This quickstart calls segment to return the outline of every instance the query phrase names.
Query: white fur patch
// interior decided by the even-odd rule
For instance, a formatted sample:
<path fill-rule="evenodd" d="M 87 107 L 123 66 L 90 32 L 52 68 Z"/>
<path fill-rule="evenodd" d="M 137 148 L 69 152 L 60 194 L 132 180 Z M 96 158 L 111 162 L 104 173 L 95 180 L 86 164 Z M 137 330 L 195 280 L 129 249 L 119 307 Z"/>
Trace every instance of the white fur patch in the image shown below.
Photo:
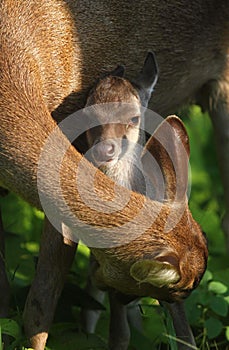
<path fill-rule="evenodd" d="M 133 165 L 136 164 L 140 164 L 140 163 L 135 154 L 135 147 L 132 147 L 131 151 L 128 149 L 124 156 L 120 159 L 113 163 L 106 165 L 102 170 L 105 174 L 111 178 L 117 183 L 120 185 L 129 189 L 131 189 L 131 179 L 133 178 L 134 174 Z"/>

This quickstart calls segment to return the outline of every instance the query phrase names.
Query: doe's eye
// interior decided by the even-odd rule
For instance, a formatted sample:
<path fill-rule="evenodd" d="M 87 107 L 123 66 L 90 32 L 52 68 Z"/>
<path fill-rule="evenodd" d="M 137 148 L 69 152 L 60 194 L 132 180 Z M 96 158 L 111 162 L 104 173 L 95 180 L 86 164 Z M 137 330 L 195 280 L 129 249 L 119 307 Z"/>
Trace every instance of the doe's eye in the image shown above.
<path fill-rule="evenodd" d="M 138 116 L 134 116 L 136 117 L 132 117 L 130 120 L 130 124 L 135 125 L 137 125 L 139 122 L 140 117 Z"/>

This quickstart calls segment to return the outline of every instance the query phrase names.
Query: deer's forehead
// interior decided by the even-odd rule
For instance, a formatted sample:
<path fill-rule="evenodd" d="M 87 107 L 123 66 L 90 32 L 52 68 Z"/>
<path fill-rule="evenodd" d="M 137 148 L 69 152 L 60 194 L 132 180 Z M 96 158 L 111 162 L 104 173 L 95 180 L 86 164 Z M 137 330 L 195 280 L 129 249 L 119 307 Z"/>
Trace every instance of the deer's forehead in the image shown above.
<path fill-rule="evenodd" d="M 87 109 L 86 113 L 89 118 L 94 120 L 98 120 L 100 124 L 117 123 L 124 123 L 124 124 L 129 121 L 132 117 L 141 115 L 141 107 L 139 101 L 138 102 L 137 99 L 132 103 L 125 104 L 123 103 L 99 104 L 91 106 Z"/>
<path fill-rule="evenodd" d="M 124 102 L 131 103 L 135 100 L 139 100 L 139 96 L 137 91 L 129 81 L 123 78 L 119 77 L 112 76 L 108 76 L 100 81 L 94 88 L 89 95 L 87 103 L 91 105 L 100 103 L 119 102 Z"/>

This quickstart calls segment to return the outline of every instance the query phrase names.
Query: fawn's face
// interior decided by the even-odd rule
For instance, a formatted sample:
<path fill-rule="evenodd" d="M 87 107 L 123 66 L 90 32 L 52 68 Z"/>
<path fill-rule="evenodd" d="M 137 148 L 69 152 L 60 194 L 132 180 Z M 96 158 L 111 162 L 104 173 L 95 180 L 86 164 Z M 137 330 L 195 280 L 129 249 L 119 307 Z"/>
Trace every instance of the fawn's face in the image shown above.
<path fill-rule="evenodd" d="M 130 156 L 133 151 L 136 144 L 138 142 L 141 122 L 141 103 L 137 92 L 129 82 L 123 78 L 110 76 L 102 80 L 101 80 L 89 97 L 87 101 L 87 106 L 92 105 L 87 116 L 90 126 L 90 119 L 97 123 L 98 125 L 87 130 L 86 134 L 89 147 L 91 148 L 92 156 L 92 161 L 98 166 L 112 166 L 120 159 L 125 156 Z"/>
<path fill-rule="evenodd" d="M 140 128 L 143 124 L 141 112 L 141 105 L 147 107 L 150 97 L 158 78 L 158 69 L 155 57 L 153 53 L 149 52 L 146 57 L 142 70 L 134 81 L 134 85 L 127 80 L 123 78 L 124 72 L 124 67 L 119 66 L 108 76 L 100 81 L 91 92 L 87 100 L 86 106 L 91 106 L 91 108 L 85 110 L 86 117 L 89 122 L 89 127 L 86 133 L 88 144 L 91 149 L 91 160 L 99 167 L 103 166 L 108 167 L 114 165 L 117 161 L 125 156 L 131 157 L 134 151 L 135 146 L 139 139 L 140 133 Z M 96 126 L 90 128 L 90 124 L 97 122 Z"/>

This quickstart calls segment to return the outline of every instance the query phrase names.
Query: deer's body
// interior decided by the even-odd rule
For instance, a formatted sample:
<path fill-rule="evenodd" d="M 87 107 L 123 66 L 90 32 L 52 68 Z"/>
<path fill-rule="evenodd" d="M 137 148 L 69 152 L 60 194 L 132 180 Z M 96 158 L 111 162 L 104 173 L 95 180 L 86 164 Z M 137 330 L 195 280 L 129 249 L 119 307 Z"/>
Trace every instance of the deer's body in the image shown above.
<path fill-rule="evenodd" d="M 213 85 L 213 97 L 217 95 L 218 101 L 224 95 L 227 102 L 228 62 L 227 64 L 229 10 L 227 1 L 217 2 L 199 2 L 199 8 L 195 1 L 190 1 L 188 7 L 185 1 L 175 1 L 163 6 L 160 1 L 142 1 L 133 6 L 124 1 L 116 3 L 75 1 L 41 1 L 38 6 L 36 1 L 22 1 L 14 2 L 5 0 L 1 2 L 2 50 L 3 54 L 1 60 L 2 80 L 1 91 L 2 95 L 1 108 L 4 112 L 1 116 L 1 130 L 6 136 L 2 139 L 11 140 L 15 135 L 11 133 L 11 123 L 17 128 L 20 140 L 14 140 L 19 146 L 20 158 L 17 154 L 18 150 L 4 144 L 2 148 L 8 148 L 5 154 L 19 159 L 18 168 L 12 171 L 12 162 L 7 166 L 7 155 L 4 170 L 1 174 L 1 183 L 22 195 L 31 203 L 38 205 L 36 182 L 31 187 L 31 177 L 36 178 L 35 166 L 38 158 L 38 151 L 42 145 L 42 137 L 37 138 L 36 124 L 46 125 L 47 131 L 55 127 L 50 115 L 51 111 L 58 120 L 84 104 L 83 93 L 92 83 L 95 76 L 121 62 L 125 63 L 131 76 L 138 70 L 140 62 L 149 48 L 155 50 L 161 71 L 160 80 L 154 98 L 154 111 L 166 115 L 191 98 L 196 98 L 205 84 Z M 23 132 L 31 137 L 31 145 L 36 145 L 37 149 L 26 146 Z M 21 182 L 14 185 L 14 175 L 22 170 Z M 28 167 L 28 178 L 25 180 L 25 171 Z M 43 141 L 46 135 L 43 130 Z M 21 115 L 20 125 L 17 124 Z M 28 128 L 33 124 L 32 131 Z M 226 137 L 225 142 L 226 147 L 228 142 Z"/>
<path fill-rule="evenodd" d="M 133 4 L 125 1 L 66 1 L 58 0 L 24 1 L 2 0 L 0 6 L 1 29 L 0 84 L 0 181 L 1 185 L 17 193 L 31 204 L 40 207 L 37 186 L 37 168 L 41 151 L 49 134 L 56 126 L 53 117 L 58 121 L 84 105 L 87 88 L 101 72 L 109 70 L 119 62 L 123 62 L 127 67 L 131 78 L 139 68 L 139 63 L 150 48 L 155 51 L 161 71 L 160 78 L 154 97 L 154 111 L 166 115 L 191 98 L 195 99 L 210 110 L 218 143 L 220 161 L 225 191 L 227 207 L 229 208 L 229 164 L 228 160 L 229 148 L 228 132 L 229 128 L 229 73 L 228 62 L 229 8 L 228 1 L 174 1 L 165 4 L 158 0 L 142 0 Z M 69 241 L 62 239 L 51 225 L 43 238 L 37 272 L 27 303 L 25 315 L 27 333 L 32 340 L 33 347 L 37 350 L 43 349 L 57 300 L 62 287 L 67 268 L 74 254 L 75 246 Z M 82 156 L 71 146 L 64 159 L 60 174 L 64 197 L 72 211 L 82 221 L 98 228 L 116 226 L 121 226 L 129 219 L 135 217 L 144 204 L 149 205 L 150 213 L 138 224 L 144 226 L 153 211 L 158 210 L 158 203 L 147 200 L 139 194 L 133 193 L 124 211 L 109 215 L 91 210 L 82 200 L 75 188 L 75 170 Z M 188 288 L 192 288 L 198 273 L 199 266 L 203 267 L 206 250 L 205 243 L 196 224 L 192 221 L 191 214 L 186 212 L 179 225 L 182 239 L 177 236 L 177 231 L 173 230 L 163 244 L 170 244 L 181 263 L 181 278 L 173 291 L 160 291 L 167 299 L 185 294 Z M 43 188 L 48 203 L 55 208 L 59 216 L 64 219 L 65 213 L 52 176 L 57 165 L 54 159 L 47 168 L 44 179 Z M 121 248 L 97 258 L 105 264 L 123 261 L 129 270 L 130 264 L 137 262 L 143 256 L 128 256 L 129 262 Z M 156 232 L 160 235 L 171 207 L 167 202 L 162 207 L 162 216 L 146 234 L 146 238 L 152 238 L 152 233 Z M 112 197 L 109 190 L 114 183 L 101 173 L 98 184 L 99 190 L 109 201 Z M 91 203 L 96 206 L 97 198 L 84 181 L 82 185 Z M 58 146 L 70 145 L 64 135 L 59 131 L 58 138 Z M 111 274 L 105 269 L 97 273 L 102 285 L 104 278 L 109 279 Z M 68 263 L 64 268 L 60 261 L 56 262 L 57 251 L 65 262 L 67 254 Z M 84 173 L 88 175 L 93 167 L 86 162 L 83 168 Z M 146 252 L 151 247 L 145 242 L 136 240 Z M 139 295 L 152 293 L 143 285 Z M 136 252 L 136 246 L 131 242 L 129 246 L 130 251 Z M 121 282 L 120 289 L 127 293 L 127 286 Z M 116 269 L 109 283 L 114 286 Z M 194 252 L 202 252 L 201 257 L 196 260 Z M 121 197 L 121 193 L 114 199 L 118 202 Z M 183 232 L 183 224 L 190 227 Z M 192 271 L 186 266 L 197 266 Z M 198 232 L 197 237 L 193 233 L 193 228 Z M 134 285 L 130 293 L 137 291 Z M 50 279 L 50 275 L 59 277 Z M 229 221 L 226 215 L 225 224 Z M 229 225 L 225 225 L 227 232 Z M 155 287 L 153 293 L 157 293 Z"/>

